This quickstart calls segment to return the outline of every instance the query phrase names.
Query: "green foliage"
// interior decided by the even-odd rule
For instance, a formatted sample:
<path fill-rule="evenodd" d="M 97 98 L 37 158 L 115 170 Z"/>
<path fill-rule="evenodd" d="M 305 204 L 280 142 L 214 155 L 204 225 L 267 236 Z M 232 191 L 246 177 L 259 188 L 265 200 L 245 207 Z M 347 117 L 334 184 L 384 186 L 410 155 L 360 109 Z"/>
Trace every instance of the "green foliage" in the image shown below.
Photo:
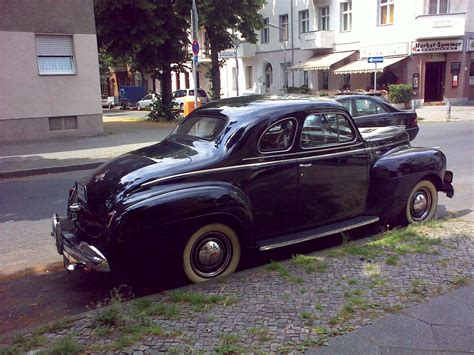
<path fill-rule="evenodd" d="M 51 354 L 76 354 L 81 352 L 82 350 L 82 346 L 73 338 L 69 336 L 63 338 L 58 341 L 49 349 L 44 353 Z"/>
<path fill-rule="evenodd" d="M 406 84 L 391 84 L 393 85 L 389 85 L 389 101 L 393 103 L 409 103 L 412 97 L 412 88 L 410 85 Z"/>
<path fill-rule="evenodd" d="M 293 263 L 304 268 L 304 270 L 308 273 L 312 273 L 316 271 L 321 272 L 325 272 L 327 269 L 327 264 L 317 258 L 313 256 L 303 255 L 300 254 L 292 257 L 294 258 L 292 259 Z"/>
<path fill-rule="evenodd" d="M 177 110 L 173 110 L 173 103 L 172 101 L 168 104 L 165 103 L 160 95 L 157 95 L 157 99 L 151 103 L 151 110 L 149 114 L 148 113 L 148 118 L 153 121 L 157 121 L 164 120 L 171 121 L 179 118 L 179 114 Z"/>
<path fill-rule="evenodd" d="M 233 48 L 236 39 L 231 30 L 237 30 L 247 42 L 256 43 L 257 39 L 257 35 L 255 31 L 263 27 L 263 16 L 258 12 L 265 5 L 265 0 L 248 0 L 244 1 L 222 0 L 218 1 L 212 0 L 201 0 L 197 2 L 199 19 L 199 25 L 204 27 L 207 33 L 211 54 L 212 66 L 211 70 L 212 94 L 214 99 L 219 99 L 221 89 L 218 53 L 226 49 Z"/>
<path fill-rule="evenodd" d="M 295 87 L 291 86 L 287 88 L 287 92 L 289 93 L 306 94 L 311 94 L 311 90 L 308 86 L 304 85 L 300 87 Z"/>

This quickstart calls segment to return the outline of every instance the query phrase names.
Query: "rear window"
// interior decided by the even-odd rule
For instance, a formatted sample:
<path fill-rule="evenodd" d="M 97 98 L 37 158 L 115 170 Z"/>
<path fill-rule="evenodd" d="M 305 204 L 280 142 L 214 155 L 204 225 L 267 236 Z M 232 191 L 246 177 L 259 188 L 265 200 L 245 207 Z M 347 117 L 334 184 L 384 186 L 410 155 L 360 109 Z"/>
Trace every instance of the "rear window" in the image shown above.
<path fill-rule="evenodd" d="M 207 96 L 204 90 L 198 90 L 197 93 L 198 91 L 198 96 L 201 97 L 207 97 Z"/>
<path fill-rule="evenodd" d="M 211 141 L 218 137 L 223 130 L 226 125 L 226 119 L 222 117 L 206 116 L 194 116 L 186 119 L 176 130 L 174 134 L 187 136 L 200 138 L 206 140 Z"/>

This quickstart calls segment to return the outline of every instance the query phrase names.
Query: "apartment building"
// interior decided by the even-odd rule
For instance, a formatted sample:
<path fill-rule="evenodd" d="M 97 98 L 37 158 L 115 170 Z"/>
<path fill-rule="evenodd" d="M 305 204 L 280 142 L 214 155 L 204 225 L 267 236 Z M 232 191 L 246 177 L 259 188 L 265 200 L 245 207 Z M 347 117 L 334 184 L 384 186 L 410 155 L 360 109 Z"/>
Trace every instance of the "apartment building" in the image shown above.
<path fill-rule="evenodd" d="M 265 20 L 265 26 L 259 33 L 258 44 L 241 43 L 237 49 L 238 60 L 228 59 L 222 71 L 224 96 L 235 96 L 239 87 L 239 94 L 261 93 L 282 94 L 287 87 L 305 85 L 314 90 L 322 91 L 366 89 L 374 88 L 374 72 L 377 71 L 377 89 L 385 88 L 392 83 L 408 83 L 414 87 L 414 98 L 421 103 L 448 100 L 456 104 L 474 100 L 474 1 L 460 0 L 269 0 L 261 12 Z M 368 63 L 370 57 L 383 57 L 383 62 L 378 64 Z"/>
<path fill-rule="evenodd" d="M 97 44 L 92 0 L 0 0 L 0 142 L 35 140 L 62 137 L 95 135 L 103 132 Z"/>

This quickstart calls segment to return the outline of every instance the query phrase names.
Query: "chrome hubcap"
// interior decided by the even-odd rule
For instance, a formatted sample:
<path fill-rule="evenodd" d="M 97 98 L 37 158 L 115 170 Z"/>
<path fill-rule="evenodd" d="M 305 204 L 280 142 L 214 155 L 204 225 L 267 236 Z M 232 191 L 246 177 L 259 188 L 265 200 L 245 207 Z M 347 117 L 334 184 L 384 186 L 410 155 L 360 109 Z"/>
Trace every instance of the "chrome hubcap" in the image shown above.
<path fill-rule="evenodd" d="M 431 194 L 428 189 L 424 187 L 416 191 L 416 192 L 413 196 L 411 204 L 411 214 L 413 219 L 417 221 L 422 221 L 427 217 L 430 212 L 432 203 Z"/>
<path fill-rule="evenodd" d="M 211 278 L 220 274 L 226 270 L 230 263 L 232 255 L 232 249 L 231 244 L 226 235 L 218 232 L 209 232 L 200 237 L 194 245 L 191 252 L 191 265 L 194 271 L 200 276 L 204 278 Z"/>

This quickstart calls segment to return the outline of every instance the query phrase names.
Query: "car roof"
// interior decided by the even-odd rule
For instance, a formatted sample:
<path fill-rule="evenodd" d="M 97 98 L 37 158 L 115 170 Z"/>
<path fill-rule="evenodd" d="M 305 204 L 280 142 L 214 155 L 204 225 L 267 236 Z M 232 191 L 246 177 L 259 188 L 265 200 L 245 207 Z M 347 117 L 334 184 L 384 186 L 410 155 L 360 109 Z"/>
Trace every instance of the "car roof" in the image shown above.
<path fill-rule="evenodd" d="M 282 96 L 251 95 L 247 96 L 224 99 L 212 102 L 195 111 L 198 114 L 222 114 L 232 118 L 239 118 L 239 120 L 247 118 L 253 121 L 263 119 L 270 117 L 280 117 L 290 115 L 296 111 L 302 111 L 318 109 L 334 109 L 346 111 L 345 107 L 341 104 L 333 100 L 324 98 L 318 98 L 307 95 L 286 95 Z"/>

